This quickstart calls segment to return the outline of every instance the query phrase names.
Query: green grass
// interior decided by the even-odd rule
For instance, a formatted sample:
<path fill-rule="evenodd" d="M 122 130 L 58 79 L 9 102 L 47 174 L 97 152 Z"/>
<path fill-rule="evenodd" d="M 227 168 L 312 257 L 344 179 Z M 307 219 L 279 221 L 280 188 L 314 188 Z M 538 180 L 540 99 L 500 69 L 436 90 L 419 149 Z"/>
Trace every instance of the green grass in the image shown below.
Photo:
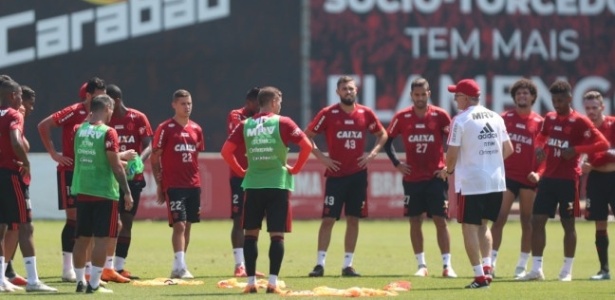
<path fill-rule="evenodd" d="M 463 286 L 471 282 L 472 270 L 464 251 L 460 225 L 455 222 L 450 223 L 452 243 L 452 263 L 460 279 L 444 279 L 440 277 L 441 261 L 435 235 L 435 229 L 431 221 L 424 223 L 425 248 L 430 274 L 428 278 L 416 278 L 411 276 L 416 270 L 416 262 L 410 246 L 408 221 L 404 220 L 362 221 L 354 266 L 363 276 L 359 278 L 340 278 L 343 255 L 343 236 L 345 225 L 342 219 L 334 229 L 332 242 L 328 253 L 325 278 L 308 278 L 307 274 L 315 264 L 316 254 L 316 243 L 319 221 L 294 221 L 293 232 L 287 235 L 285 241 L 286 252 L 280 276 L 291 290 L 306 290 L 321 286 L 337 288 L 361 287 L 380 288 L 392 281 L 407 280 L 412 282 L 412 291 L 401 293 L 398 298 L 431 299 L 587 299 L 613 299 L 615 289 L 611 281 L 595 282 L 586 279 L 599 270 L 594 243 L 594 224 L 583 221 L 577 221 L 578 246 L 573 271 L 573 281 L 566 283 L 557 281 L 557 275 L 563 261 L 562 238 L 563 233 L 558 221 L 552 221 L 548 223 L 545 265 L 546 282 L 516 282 L 512 277 L 519 250 L 520 225 L 512 220 L 505 229 L 505 236 L 498 260 L 497 278 L 488 290 L 464 290 Z M 230 243 L 231 220 L 205 221 L 193 226 L 192 239 L 187 256 L 188 267 L 198 280 L 203 280 L 206 284 L 198 286 L 137 287 L 130 284 L 109 284 L 115 295 L 127 299 L 168 299 L 173 298 L 188 299 L 234 299 L 238 297 L 249 299 L 272 299 L 280 296 L 260 293 L 255 295 L 240 295 L 241 289 L 220 289 L 215 286 L 218 281 L 231 278 L 234 264 Z M 126 268 L 145 279 L 169 276 L 173 258 L 170 241 L 171 229 L 163 222 L 152 222 L 144 221 L 134 224 L 132 244 Z M 74 294 L 74 284 L 60 283 L 61 265 L 60 234 L 63 223 L 55 221 L 36 221 L 34 225 L 38 267 L 41 279 L 60 290 L 60 295 L 25 294 L 21 292 L 10 295 L 2 294 L 0 298 L 18 297 L 39 298 L 81 298 L 85 295 Z M 269 238 L 262 234 L 259 244 L 260 250 L 257 269 L 267 273 Z M 15 267 L 19 274 L 25 275 L 20 254 L 15 259 Z M 95 298 L 114 297 L 109 295 L 94 295 Z"/>

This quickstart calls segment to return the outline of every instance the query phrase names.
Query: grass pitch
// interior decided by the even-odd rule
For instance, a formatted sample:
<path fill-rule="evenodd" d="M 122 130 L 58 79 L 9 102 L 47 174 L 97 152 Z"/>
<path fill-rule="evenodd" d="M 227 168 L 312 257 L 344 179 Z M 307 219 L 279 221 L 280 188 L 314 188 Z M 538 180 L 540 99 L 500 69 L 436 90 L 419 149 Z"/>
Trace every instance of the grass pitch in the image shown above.
<path fill-rule="evenodd" d="M 310 278 L 306 276 L 316 263 L 316 243 L 319 221 L 294 221 L 293 232 L 285 237 L 285 255 L 280 276 L 290 290 L 310 290 L 319 286 L 338 288 L 363 287 L 380 289 L 390 282 L 400 280 L 412 281 L 412 291 L 399 293 L 398 299 L 615 299 L 615 289 L 611 281 L 594 282 L 587 279 L 597 272 L 599 266 L 594 244 L 594 224 L 578 219 L 577 226 L 578 241 L 572 282 L 558 282 L 557 276 L 563 262 L 563 232 L 558 220 L 551 220 L 547 226 L 547 242 L 544 271 L 547 280 L 543 282 L 517 282 L 512 276 L 519 253 L 520 224 L 511 220 L 504 229 L 505 235 L 497 263 L 496 278 L 489 289 L 473 290 L 464 290 L 463 287 L 472 281 L 472 270 L 464 250 L 460 225 L 454 221 L 448 225 L 451 234 L 452 264 L 460 278 L 454 279 L 441 278 L 442 265 L 433 224 L 428 219 L 424 224 L 425 250 L 430 276 L 425 278 L 412 277 L 417 267 L 411 247 L 408 220 L 366 220 L 361 222 L 359 240 L 353 266 L 364 276 L 357 278 L 340 278 L 343 254 L 344 219 L 335 226 L 325 268 L 325 278 Z M 93 295 L 75 294 L 74 284 L 60 282 L 61 266 L 60 233 L 64 223 L 56 221 L 35 221 L 35 238 L 39 275 L 46 283 L 59 289 L 60 294 L 28 294 L 21 292 L 10 294 L 0 294 L 1 299 L 18 298 L 54 299 L 101 298 L 121 297 L 125 299 L 233 299 L 240 297 L 247 299 L 273 299 L 281 296 L 264 294 L 264 290 L 259 290 L 259 294 L 243 295 L 240 289 L 221 289 L 216 286 L 217 281 L 231 278 L 234 266 L 230 242 L 231 220 L 205 221 L 193 225 L 192 236 L 186 259 L 189 269 L 197 279 L 204 281 L 205 285 L 193 286 L 168 286 L 140 287 L 129 284 L 110 283 L 108 287 L 114 290 L 114 295 Z M 169 276 L 171 270 L 173 257 L 170 240 L 171 230 L 165 222 L 140 221 L 134 224 L 132 242 L 126 268 L 143 279 L 150 279 Z M 269 239 L 265 232 L 259 239 L 259 254 L 257 269 L 268 274 L 268 255 Z M 13 265 L 19 274 L 25 275 L 22 258 L 18 252 Z"/>

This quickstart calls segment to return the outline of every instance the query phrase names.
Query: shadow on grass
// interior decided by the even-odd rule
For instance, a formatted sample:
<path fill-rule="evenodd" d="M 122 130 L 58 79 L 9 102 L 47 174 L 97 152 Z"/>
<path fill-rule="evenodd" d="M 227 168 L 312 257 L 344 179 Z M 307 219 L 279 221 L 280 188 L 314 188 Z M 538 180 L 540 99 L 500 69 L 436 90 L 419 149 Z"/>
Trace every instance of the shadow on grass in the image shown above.
<path fill-rule="evenodd" d="M 407 274 L 385 274 L 381 275 L 362 275 L 358 277 L 344 277 L 340 275 L 327 275 L 320 277 L 311 277 L 307 275 L 295 275 L 283 276 L 283 278 L 311 278 L 315 279 L 322 278 L 338 278 L 346 280 L 346 279 L 350 280 L 354 279 L 367 278 L 388 278 L 397 279 L 401 277 L 402 278 L 409 278 L 411 277 Z"/>

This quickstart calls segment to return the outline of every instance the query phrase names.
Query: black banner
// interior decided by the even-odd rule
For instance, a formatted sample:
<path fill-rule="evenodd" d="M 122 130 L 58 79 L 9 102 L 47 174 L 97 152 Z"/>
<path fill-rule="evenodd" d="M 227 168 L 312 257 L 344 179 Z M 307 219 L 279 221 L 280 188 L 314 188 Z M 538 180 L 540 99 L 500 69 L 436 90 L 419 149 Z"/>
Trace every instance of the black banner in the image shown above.
<path fill-rule="evenodd" d="M 243 106 L 246 91 L 253 86 L 272 85 L 280 88 L 284 95 L 282 114 L 289 115 L 299 123 L 300 113 L 300 1 L 262 0 L 256 1 L 240 0 L 179 0 L 175 1 L 157 0 L 2 0 L 0 4 L 0 74 L 8 74 L 21 84 L 30 85 L 36 92 L 36 110 L 26 121 L 26 134 L 35 152 L 44 151 L 36 127 L 37 123 L 50 114 L 77 101 L 79 87 L 90 77 L 99 76 L 109 83 L 117 84 L 123 91 L 125 104 L 146 113 L 154 127 L 174 114 L 171 107 L 172 92 L 183 87 L 192 93 L 194 105 L 192 119 L 203 127 L 206 141 L 206 151 L 218 152 L 226 137 L 226 118 L 229 110 Z M 53 134 L 58 148 L 59 142 L 59 130 Z"/>

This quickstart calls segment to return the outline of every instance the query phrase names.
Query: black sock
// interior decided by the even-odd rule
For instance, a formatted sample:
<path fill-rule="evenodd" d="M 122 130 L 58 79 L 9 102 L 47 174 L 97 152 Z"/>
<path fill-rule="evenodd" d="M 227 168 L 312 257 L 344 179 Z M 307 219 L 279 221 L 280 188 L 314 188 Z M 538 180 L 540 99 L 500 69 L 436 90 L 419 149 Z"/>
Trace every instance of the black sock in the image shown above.
<path fill-rule="evenodd" d="M 5 276 L 8 278 L 12 278 L 16 276 L 16 274 L 12 266 L 12 260 L 10 260 L 5 264 L 7 265 L 5 273 Z"/>
<path fill-rule="evenodd" d="M 274 275 L 278 275 L 281 268 L 282 261 L 284 256 L 284 236 L 272 236 L 269 250 L 270 270 L 270 274 Z"/>
<path fill-rule="evenodd" d="M 257 241 L 257 237 L 253 236 L 246 235 L 244 238 L 244 247 L 243 245 L 244 253 L 244 258 L 245 262 L 246 272 L 248 276 L 255 276 L 256 268 L 256 262 L 258 255 Z"/>
<path fill-rule="evenodd" d="M 66 222 L 62 231 L 61 237 L 62 247 L 62 251 L 64 252 L 68 252 L 72 253 L 73 251 L 76 234 L 76 221 L 74 220 L 66 220 Z"/>
<path fill-rule="evenodd" d="M 601 270 L 609 272 L 608 253 L 609 240 L 607 230 L 596 230 L 596 239 L 595 243 L 599 259 Z"/>
<path fill-rule="evenodd" d="M 119 236 L 117 239 L 116 249 L 115 256 L 126 258 L 127 256 L 131 241 L 131 237 L 129 236 L 130 237 Z M 120 271 L 122 270 L 117 270 Z"/>

